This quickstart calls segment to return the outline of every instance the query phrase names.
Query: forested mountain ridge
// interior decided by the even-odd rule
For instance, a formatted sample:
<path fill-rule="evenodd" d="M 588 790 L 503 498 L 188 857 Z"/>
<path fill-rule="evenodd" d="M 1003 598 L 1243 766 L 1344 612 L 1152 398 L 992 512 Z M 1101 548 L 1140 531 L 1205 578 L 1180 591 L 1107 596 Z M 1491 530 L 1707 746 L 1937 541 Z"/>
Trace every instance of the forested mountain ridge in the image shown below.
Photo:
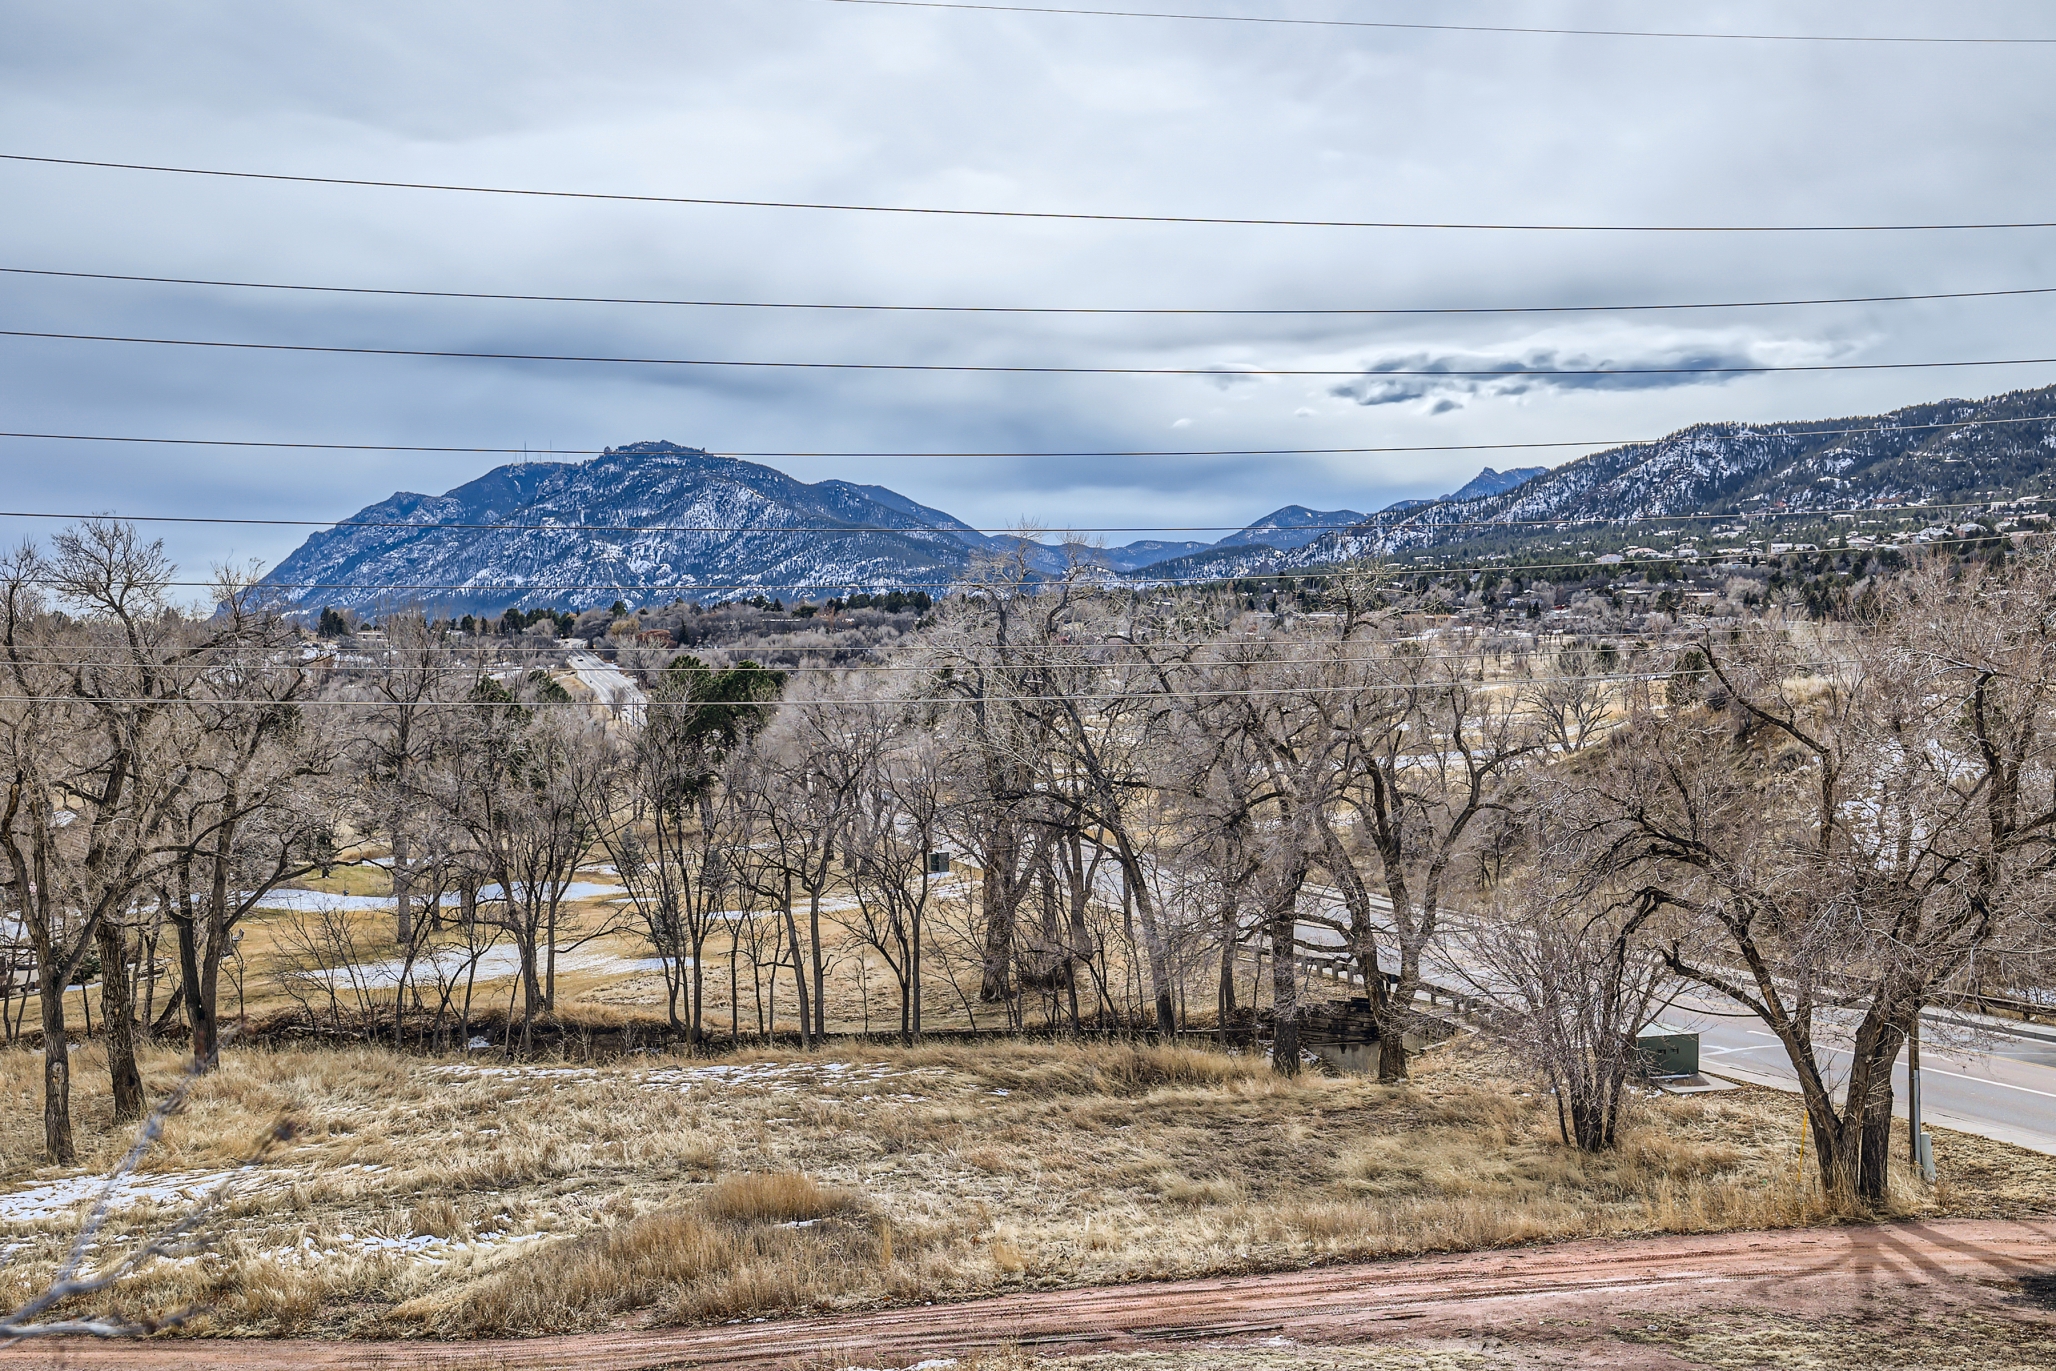
<path fill-rule="evenodd" d="M 414 601 L 451 613 L 496 614 L 508 606 L 546 603 L 570 610 L 674 598 L 715 601 L 759 594 L 791 600 L 896 588 L 943 590 L 966 571 L 976 553 L 1011 543 L 881 486 L 834 480 L 808 484 L 767 466 L 658 441 L 610 449 L 587 463 L 510 463 L 438 496 L 401 492 L 310 538 L 268 578 L 294 605 L 375 612 Z M 1556 524 L 1636 530 L 1640 521 L 1687 515 L 1827 512 L 2015 498 L 2048 492 L 2056 447 L 2056 386 L 1973 400 L 1943 400 L 1865 417 L 1768 424 L 1699 423 L 1655 442 L 1609 449 L 1557 467 L 1486 471 L 1453 495 L 1433 502 L 1404 501 L 1375 514 L 1287 505 L 1213 544 L 1146 540 L 1114 548 L 1041 545 L 1033 560 L 1047 574 L 1074 557 L 1145 582 L 1253 575 L 1389 554 L 1458 548 L 1497 551 L 1561 534 Z"/>
<path fill-rule="evenodd" d="M 968 569 L 975 554 L 1018 546 L 1017 538 L 990 534 L 882 486 L 833 479 L 809 484 L 764 465 L 652 440 L 614 448 L 587 462 L 524 462 L 500 467 L 438 496 L 402 491 L 309 538 L 274 570 L 267 581 L 303 611 L 333 607 L 374 614 L 416 602 L 442 613 L 497 615 L 507 607 L 546 604 L 569 611 L 674 599 L 717 601 L 761 595 L 788 600 L 822 599 L 855 591 L 925 588 L 938 594 Z M 1058 574 L 1074 559 L 1126 575 L 1187 554 L 1212 554 L 1226 566 L 1304 545 L 1326 530 L 1359 523 L 1363 514 L 1288 506 L 1215 544 L 1145 539 L 1119 547 L 1032 544 L 1031 563 L 1042 574 Z"/>
<path fill-rule="evenodd" d="M 2056 493 L 2056 385 L 1973 400 L 1951 399 L 1904 407 L 1882 415 L 1762 424 L 1706 423 L 1686 428 L 1655 442 L 1614 448 L 1547 470 L 1497 494 L 1449 499 L 1372 516 L 1356 526 L 1324 535 L 1302 549 L 1236 567 L 1239 574 L 1313 566 L 1368 556 L 1487 543 L 1496 548 L 1557 536 L 1564 526 L 1600 521 L 1643 521 L 1688 515 L 1821 513 L 2005 500 Z M 1151 571 L 1170 576 L 1183 567 L 1166 563 Z M 1621 528 L 1632 537 L 1639 523 L 1622 522 Z"/>

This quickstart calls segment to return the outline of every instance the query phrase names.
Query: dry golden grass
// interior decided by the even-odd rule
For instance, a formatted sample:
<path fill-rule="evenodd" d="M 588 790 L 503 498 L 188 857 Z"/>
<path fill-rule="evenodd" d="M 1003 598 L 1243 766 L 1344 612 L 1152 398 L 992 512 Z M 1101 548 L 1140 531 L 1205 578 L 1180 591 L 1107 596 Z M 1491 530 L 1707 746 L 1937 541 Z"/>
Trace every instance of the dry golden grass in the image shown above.
<path fill-rule="evenodd" d="M 700 1200 L 700 1208 L 709 1218 L 734 1224 L 766 1223 L 771 1224 L 811 1223 L 828 1216 L 846 1213 L 858 1207 L 853 1197 L 826 1190 L 804 1175 L 788 1172 L 742 1174 L 725 1177 L 715 1183 Z"/>
<path fill-rule="evenodd" d="M 743 1053 L 713 1060 L 651 1055 L 600 1065 L 419 1058 L 374 1048 L 236 1049 L 200 1087 L 148 1165 L 156 1184 L 210 1176 L 231 1164 L 281 1114 L 304 1130 L 230 1206 L 212 1254 L 155 1269 L 122 1302 L 131 1313 L 204 1303 L 199 1332 L 451 1335 L 596 1327 L 621 1322 L 718 1319 L 1136 1279 L 1247 1271 L 1569 1237 L 1708 1230 L 1821 1221 L 1819 1197 L 1797 1181 L 1798 1115 L 1790 1097 L 1755 1090 L 1641 1102 L 1617 1153 L 1585 1157 L 1557 1141 L 1553 1111 L 1452 1047 L 1428 1053 L 1410 1086 L 1319 1076 L 1280 1080 L 1258 1058 L 1144 1045 L 996 1044 Z M 2045 1206 L 2056 1160 L 1946 1133 L 1937 1144 L 1947 1186 L 1903 1186 L 1894 1201 L 1905 1213 L 2003 1215 Z M 76 1207 L 0 1223 L 5 1299 L 46 1272 L 78 1220 Z M 39 1110 L 0 1113 L 0 1180 L 14 1195 L 65 1176 L 39 1167 Z M 89 1166 L 108 1165 L 126 1139 L 108 1121 L 103 1069 L 91 1047 L 79 1052 L 78 1121 Z M 27 1104 L 40 1084 L 38 1058 L 0 1052 L 0 1088 Z M 162 1051 L 147 1059 L 153 1089 L 169 1085 L 177 1059 Z M 147 1203 L 121 1211 L 118 1228 L 142 1232 L 153 1215 Z"/>
<path fill-rule="evenodd" d="M 883 1227 L 859 1214 L 855 1202 L 792 1172 L 724 1177 L 689 1207 L 653 1211 L 590 1234 L 552 1245 L 451 1298 L 428 1298 L 398 1311 L 400 1318 L 417 1317 L 436 1331 L 469 1334 L 538 1332 L 595 1326 L 622 1312 L 659 1307 L 675 1319 L 694 1321 L 803 1307 L 848 1281 L 849 1267 L 889 1265 L 893 1255 Z"/>

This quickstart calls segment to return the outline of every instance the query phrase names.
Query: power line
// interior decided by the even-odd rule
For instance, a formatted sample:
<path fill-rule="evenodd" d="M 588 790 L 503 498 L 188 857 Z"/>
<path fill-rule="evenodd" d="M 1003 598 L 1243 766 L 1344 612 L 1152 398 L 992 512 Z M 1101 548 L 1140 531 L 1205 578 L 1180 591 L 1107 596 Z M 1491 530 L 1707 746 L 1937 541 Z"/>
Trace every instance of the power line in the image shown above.
<path fill-rule="evenodd" d="M 114 282 L 368 296 L 534 303 L 594 304 L 759 310 L 1022 315 L 1296 317 L 1430 316 L 1699 311 L 1921 302 L 2056 295 L 2056 286 L 1973 291 L 1730 301 L 1608 304 L 1415 307 L 1238 308 L 1232 307 L 1114 307 L 793 302 L 541 294 L 266 282 L 74 271 L 0 266 L 0 274 Z"/>
<path fill-rule="evenodd" d="M 359 649 L 360 656 L 374 652 L 382 659 L 443 654 L 477 664 L 482 661 L 501 662 L 561 656 L 576 649 L 519 643 L 517 635 L 497 635 L 487 632 L 464 637 L 463 641 L 415 646 L 380 644 Z M 787 653 L 862 653 L 866 654 L 935 653 L 937 648 L 926 640 L 888 643 L 805 646 L 780 646 L 763 641 L 752 644 L 687 643 L 667 649 L 687 655 L 699 651 Z M 1662 632 L 1625 629 L 1594 634 L 1594 641 L 1624 649 L 1662 646 L 1673 639 Z M 1029 648 L 1013 647 L 1008 650 L 1041 654 L 1082 654 L 1106 650 L 1104 643 L 1044 642 Z M 33 650 L 84 653 L 109 650 L 106 642 L 46 641 L 31 645 Z M 1212 640 L 1170 638 L 1135 645 L 1142 646 L 1196 646 Z M 1464 653 L 1423 653 L 1423 659 L 1455 660 L 1473 655 Z M 791 670 L 837 669 L 833 664 L 795 667 Z M 53 660 L 36 659 L 42 665 L 64 664 Z M 1510 647 L 1503 650 L 1518 654 L 1519 649 Z M 1518 631 L 1533 635 L 1533 629 Z"/>
<path fill-rule="evenodd" d="M 1134 650 L 1208 646 L 1226 640 L 1170 639 L 1119 643 L 1046 643 L 1008 649 L 1026 660 L 980 660 L 938 652 L 931 643 L 901 644 L 894 650 L 932 654 L 931 665 L 858 666 L 834 663 L 795 664 L 789 667 L 765 666 L 783 672 L 844 671 L 911 673 L 938 671 L 1066 669 L 1095 664 L 1082 654 Z M 317 657 L 272 664 L 279 669 L 372 670 L 388 665 L 403 670 L 428 671 L 429 666 L 379 660 L 369 663 L 351 658 L 391 658 L 439 653 L 453 660 L 456 670 L 500 664 L 511 668 L 554 660 L 579 649 L 532 647 L 486 648 L 487 639 L 480 639 L 478 648 L 467 643 L 418 648 L 366 647 L 350 651 L 338 647 Z M 24 666 L 124 670 L 134 666 L 116 656 L 65 658 L 34 655 L 40 651 L 88 652 L 94 645 L 75 643 L 47 643 L 12 650 Z M 1208 663 L 1179 660 L 1151 660 L 1150 666 L 1222 667 L 1372 664 L 1386 658 L 1342 656 L 1261 661 L 1231 660 Z M 1640 633 L 1598 635 L 1609 646 L 1630 651 L 1675 645 L 1675 639 Z M 1421 653 L 1408 656 L 1409 661 L 1475 661 L 1479 653 Z M 1501 656 L 1556 655 L 1556 650 L 1538 647 L 1525 651 L 1509 649 Z M 1544 682 L 1577 678 L 1558 676 L 1526 676 L 1522 680 Z M 678 647 L 666 650 L 689 655 L 690 647 Z M 1236 642 L 1233 646 L 1264 646 L 1260 642 Z"/>
<path fill-rule="evenodd" d="M 1224 378 L 1290 377 L 1371 379 L 1390 378 L 1452 378 L 1575 377 L 1861 372 L 2008 367 L 2056 364 L 2056 357 L 1897 362 L 1727 365 L 1719 366 L 1543 368 L 1510 365 L 1491 368 L 1387 368 L 1133 367 L 700 359 L 389 348 L 165 338 L 23 330 L 0 330 L 0 337 L 99 342 L 266 352 L 731 369 L 966 374 L 1185 376 Z"/>
<path fill-rule="evenodd" d="M 698 534 L 791 533 L 848 535 L 914 533 L 943 535 L 970 532 L 999 537 L 1014 535 L 1020 543 L 1056 550 L 1073 544 L 1047 544 L 1014 526 L 837 524 L 833 525 L 736 524 L 724 525 L 427 522 L 394 520 L 323 520 L 257 517 L 138 515 L 0 509 L 0 518 L 275 527 L 473 532 L 479 531 L 636 534 L 659 533 Z M 1348 532 L 1373 526 L 1385 533 L 1457 529 L 1600 529 L 1637 524 L 1718 520 L 1824 520 L 1839 515 L 1946 512 L 1989 508 L 1990 499 L 1947 503 L 1823 507 L 1818 509 L 1611 516 L 1574 516 L 1528 520 L 1414 520 L 1429 511 L 1373 512 L 1355 524 L 1266 525 L 1259 532 Z M 1113 526 L 1069 526 L 1045 531 L 1069 536 L 1114 533 L 1242 532 L 1256 528 L 1246 525 Z M 2056 423 L 2056 415 L 2030 422 Z"/>
<path fill-rule="evenodd" d="M 1522 448 L 1562 448 L 1594 445 L 1581 440 L 1535 443 L 1332 448 L 1174 450 L 983 451 L 901 452 L 741 451 L 686 449 L 704 455 L 739 459 L 768 458 L 952 458 L 1210 457 L 1226 456 L 1335 455 L 1440 451 L 1492 451 Z M 619 448 L 579 449 L 374 444 L 118 436 L 5 431 L 0 438 L 217 447 L 245 447 L 290 450 L 353 451 L 522 456 L 526 457 L 611 455 Z M 1618 445 L 1622 440 L 1601 440 L 1601 445 Z M 2031 421 L 1972 421 L 1968 422 L 2027 422 Z"/>
<path fill-rule="evenodd" d="M 2056 415 L 2017 418 L 1960 420 L 1922 424 L 1869 425 L 1847 428 L 1813 428 L 1803 424 L 1708 423 L 1657 438 L 1564 440 L 1505 443 L 1404 445 L 1323 448 L 1170 450 L 1096 449 L 1061 451 L 841 451 L 789 450 L 761 451 L 686 449 L 703 455 L 737 459 L 819 458 L 824 459 L 976 459 L 1348 455 L 1652 446 L 1701 430 L 1734 430 L 1726 437 L 1836 436 L 2004 426 L 2056 422 Z M 612 448 L 588 449 L 340 443 L 0 431 L 0 438 L 155 445 L 258 448 L 284 450 L 351 451 L 525 456 L 604 456 L 625 450 Z"/>
<path fill-rule="evenodd" d="M 992 209 L 676 196 L 502 187 L 202 168 L 0 152 L 0 161 L 268 182 L 609 202 L 821 211 L 957 218 L 1260 227 L 1521 232 L 1673 233 L 1857 233 L 2003 230 L 2056 228 L 2056 221 L 2021 221 L 1782 225 L 1673 225 L 1309 219 Z"/>
<path fill-rule="evenodd" d="M 1175 12 L 1116 10 L 974 2 L 970 0 L 827 0 L 834 3 L 893 8 L 1222 23 L 1233 24 L 1402 31 L 1677 40 L 1902 45 L 2034 46 L 2056 44 L 2056 38 L 2021 36 L 1880 36 L 1573 28 L 1302 18 Z"/>
<path fill-rule="evenodd" d="M 601 591 L 635 595 L 700 593 L 862 590 L 889 583 L 883 578 L 830 581 L 633 584 L 554 582 L 440 584 L 263 582 L 247 590 L 393 592 L 442 595 L 509 593 L 532 594 Z M 1574 569 L 1599 572 L 1653 565 L 1710 565 L 1728 562 L 1736 555 L 1755 557 L 1789 555 L 1753 552 L 1729 554 L 1717 553 L 1692 556 L 1666 554 L 1630 562 L 1479 563 L 1450 565 L 1405 565 L 1384 561 L 1369 569 L 1393 580 L 1487 572 L 1508 573 Z M 1136 591 L 1172 587 L 1217 585 L 1241 581 L 1320 579 L 1363 568 L 1364 557 L 1274 572 L 1222 571 L 1202 576 L 1150 577 L 1147 566 L 1116 581 L 1084 583 L 1083 588 Z M 1925 543 L 1814 551 L 1792 555 L 1861 554 L 1955 547 L 2005 535 L 1980 534 L 1929 540 Z M 960 578 L 944 581 L 890 581 L 893 589 L 937 589 L 972 594 L 986 593 L 986 588 Z M 164 588 L 220 590 L 218 582 L 169 580 L 155 583 Z M 1028 593 L 1064 584 L 1061 580 L 1041 579 L 1023 583 L 1022 589 Z M 30 584 L 59 585 L 54 577 L 25 578 Z M 1111 575 L 1104 567 L 1082 569 Z"/>
<path fill-rule="evenodd" d="M 467 637 L 461 642 L 410 647 L 388 643 L 362 648 L 358 655 L 376 654 L 382 665 L 388 659 L 444 654 L 476 665 L 485 662 L 515 662 L 560 657 L 573 648 L 501 643 L 501 635 L 486 633 Z M 700 651 L 806 655 L 811 654 L 867 654 L 936 653 L 933 643 L 915 641 L 873 644 L 825 644 L 817 646 L 781 646 L 769 643 L 738 644 L 704 643 L 675 645 L 665 650 L 688 654 Z M 1638 629 L 1596 634 L 1593 641 L 1624 649 L 1658 647 L 1673 641 L 1669 636 Z M 1031 648 L 1011 649 L 1047 657 L 1051 654 L 1081 654 L 1105 651 L 1107 644 L 1042 642 Z M 36 651 L 87 652 L 105 648 L 105 644 L 78 642 L 45 642 L 34 645 Z M 1139 644 L 1146 647 L 1197 646 L 1213 640 L 1169 639 Z M 1464 660 L 1476 654 L 1423 653 L 1421 660 Z M 74 663 L 33 657 L 33 664 L 50 666 L 105 664 L 85 661 Z M 802 664 L 780 670 L 841 670 L 840 665 Z M 999 669 L 1004 663 L 970 663 Z M 1535 652 L 1553 652 L 1558 649 L 1533 648 Z M 1505 651 L 1519 655 L 1517 647 Z"/>
<path fill-rule="evenodd" d="M 895 708 L 931 704 L 1078 702 L 1083 703 L 1168 701 L 1192 699 L 1320 695 L 1431 690 L 1444 683 L 1431 681 L 1285 687 L 1243 687 L 1163 692 L 1148 690 L 1086 694 L 955 695 L 951 694 L 883 699 L 777 699 L 744 703 L 775 705 Z M 62 695 L 46 697 L 0 695 L 0 704 L 183 704 L 191 706 L 276 708 L 316 706 L 381 709 L 393 707 L 393 700 L 326 698 L 215 698 Z M 626 709 L 662 710 L 668 706 L 684 708 L 695 702 L 640 701 L 502 701 L 461 699 L 420 703 L 437 707 L 500 708 L 553 706 L 587 709 L 606 708 L 610 702 Z M 1669 680 L 1674 671 L 1643 672 L 1496 680 L 1470 683 L 1488 689 L 1555 683 L 1596 683 Z M 1833 663 L 1791 663 L 1793 667 L 1816 668 Z"/>
<path fill-rule="evenodd" d="M 766 667 L 789 674 L 816 672 L 923 675 L 946 671 L 1003 671 L 1064 670 L 1096 667 L 1105 663 L 1073 656 L 1037 660 L 989 661 L 942 656 L 929 665 L 798 665 L 790 668 Z M 1180 669 L 1294 668 L 1303 666 L 1372 665 L 1393 659 L 1379 656 L 1339 656 L 1335 657 L 1281 657 L 1256 660 L 1139 660 L 1131 664 Z M 366 670 L 364 663 L 348 660 L 352 656 L 372 656 L 400 651 L 445 651 L 455 658 L 465 651 L 460 646 L 441 649 L 366 648 L 354 654 L 338 651 L 317 657 L 273 663 L 276 670 Z M 116 655 L 100 658 L 63 659 L 24 654 L 17 650 L 5 660 L 19 659 L 24 666 L 71 669 L 105 668 L 117 672 L 132 669 L 135 664 Z M 1011 649 L 1025 657 L 1038 656 L 1054 647 L 1076 647 L 1098 652 L 1210 645 L 1208 640 L 1183 640 L 1045 645 Z M 1476 653 L 1409 653 L 1407 661 L 1475 661 Z M 514 653 L 498 652 L 468 664 L 475 666 L 507 662 L 518 668 Z M 1585 678 L 1559 675 L 1506 678 L 1524 683 L 1548 683 Z M 518 649 L 532 660 L 547 652 L 556 657 L 577 649 Z M 1612 641 L 1650 645 L 1661 640 L 1620 635 Z M 212 668 L 202 663 L 198 670 L 203 673 Z M 75 650 L 80 646 L 49 644 Z"/>

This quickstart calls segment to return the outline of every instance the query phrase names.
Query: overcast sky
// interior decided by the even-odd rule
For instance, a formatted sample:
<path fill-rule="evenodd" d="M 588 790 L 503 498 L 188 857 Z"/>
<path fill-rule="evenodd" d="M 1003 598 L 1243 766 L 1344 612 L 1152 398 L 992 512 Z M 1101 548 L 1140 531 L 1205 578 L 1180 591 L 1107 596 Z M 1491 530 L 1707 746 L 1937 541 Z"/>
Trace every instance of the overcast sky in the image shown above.
<path fill-rule="evenodd" d="M 1655 223 L 1800 223 L 2055 219 L 2056 48 L 1727 43 L 1362 30 L 901 9 L 810 0 L 73 4 L 0 2 L 0 152 L 257 171 L 704 197 L 1276 218 Z M 265 354 L 42 339 L 0 339 L 0 429 L 163 437 L 580 449 L 658 437 L 717 451 L 857 453 L 1355 447 L 1634 439 L 1709 419 L 1821 418 L 2051 382 L 2056 366 L 1565 383 L 1377 378 L 1379 368 L 1925 361 L 2056 355 L 2049 298 L 1592 316 L 1355 317 L 928 315 L 415 300 L 0 276 L 7 329 L 385 347 L 773 360 L 1360 370 L 1361 379 L 839 373 Z M 0 267 L 378 287 L 812 303 L 1327 309 L 1718 301 L 2056 286 L 2056 231 L 1838 235 L 1553 234 L 1043 222 L 586 202 L 253 182 L 0 162 Z M 1284 503 L 1363 509 L 1455 488 L 1482 467 L 1565 462 L 1590 447 L 1551 450 L 1248 458 L 766 457 L 796 477 L 882 483 L 982 526 L 1238 526 Z M 165 448 L 0 439 L 7 509 L 335 519 L 402 489 L 439 493 L 505 459 L 479 456 Z M 2024 3 L 1604 3 L 1599 0 L 1192 0 L 1164 8 L 1319 17 L 1829 33 L 2056 34 L 2046 7 Z M 193 571 L 228 557 L 279 560 L 305 530 L 171 526 L 166 544 Z M 7 519 L 6 537 L 49 527 Z"/>

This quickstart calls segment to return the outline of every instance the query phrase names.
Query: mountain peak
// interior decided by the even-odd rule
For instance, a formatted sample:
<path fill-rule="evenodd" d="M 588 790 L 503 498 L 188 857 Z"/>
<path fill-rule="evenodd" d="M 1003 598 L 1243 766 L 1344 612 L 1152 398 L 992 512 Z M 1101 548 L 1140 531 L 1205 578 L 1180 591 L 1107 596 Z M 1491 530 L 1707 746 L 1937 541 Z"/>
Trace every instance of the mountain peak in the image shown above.
<path fill-rule="evenodd" d="M 1501 494 L 1546 473 L 1551 469 L 1542 466 L 1517 468 L 1502 473 L 1487 465 L 1471 481 L 1454 493 L 1440 497 L 1445 500 L 1457 500 L 1472 499 Z"/>
<path fill-rule="evenodd" d="M 975 534 L 957 521 L 885 490 L 832 481 L 811 485 L 766 466 L 656 439 L 608 449 L 589 461 L 508 463 L 435 497 L 400 493 L 307 540 L 268 577 L 305 610 L 332 606 L 376 613 L 413 602 L 440 614 L 495 613 L 515 605 L 580 610 L 623 600 L 727 599 L 759 593 L 802 599 L 949 581 L 966 566 Z"/>

